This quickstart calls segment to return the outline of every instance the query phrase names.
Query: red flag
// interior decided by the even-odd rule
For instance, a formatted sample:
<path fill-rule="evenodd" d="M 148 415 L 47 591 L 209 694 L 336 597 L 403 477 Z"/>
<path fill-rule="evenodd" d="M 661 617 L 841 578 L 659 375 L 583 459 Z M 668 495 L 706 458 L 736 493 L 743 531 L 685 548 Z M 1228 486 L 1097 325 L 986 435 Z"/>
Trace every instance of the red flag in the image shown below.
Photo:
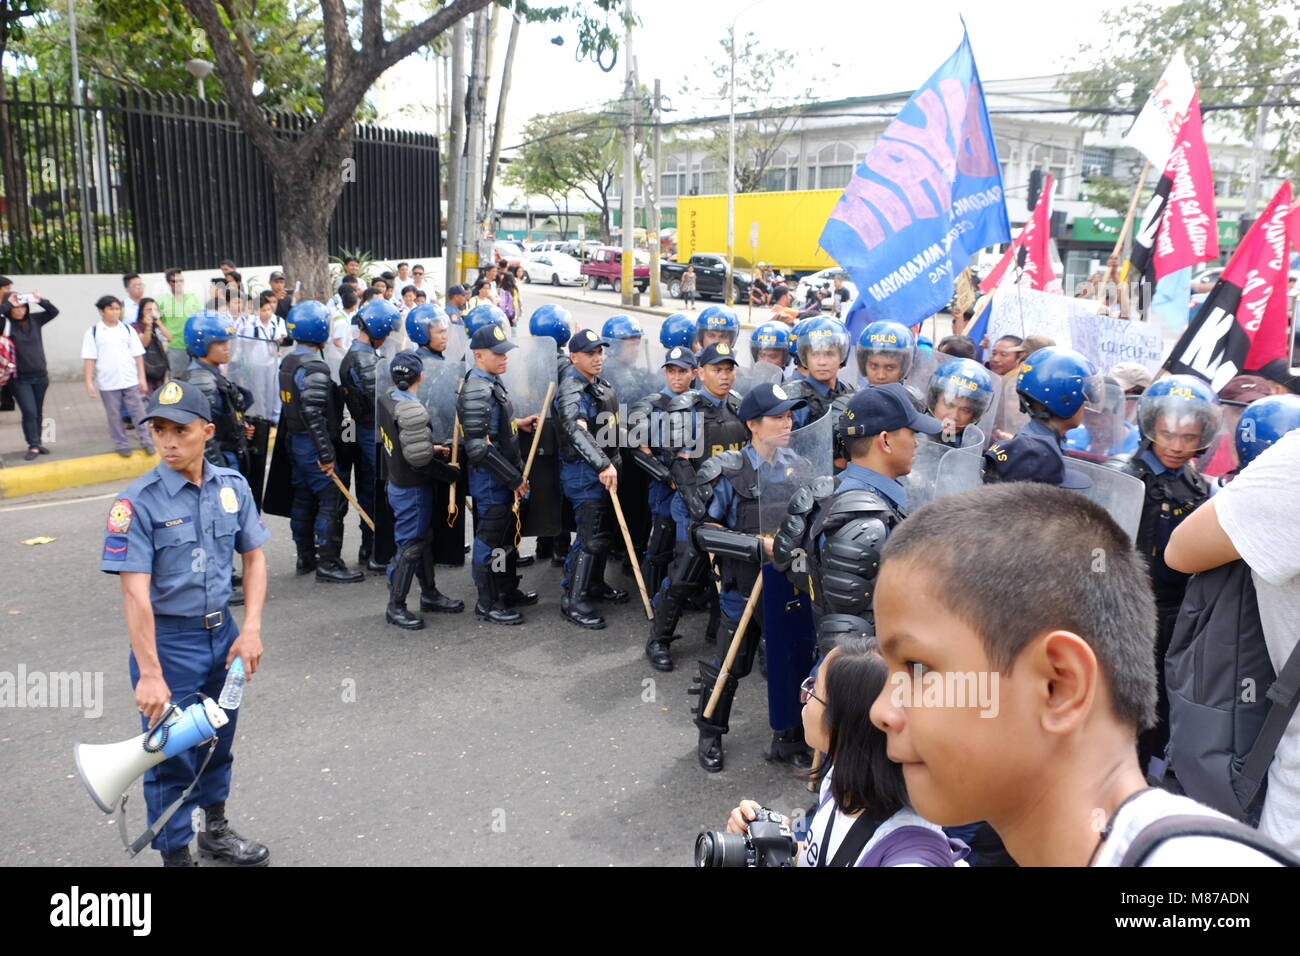
<path fill-rule="evenodd" d="M 981 293 L 989 293 L 996 289 L 1014 262 L 1021 264 L 1023 278 L 1033 289 L 1049 292 L 1062 292 L 1062 287 L 1054 272 L 1049 249 L 1050 231 L 1050 211 L 1053 180 L 1049 173 L 1045 178 L 1043 190 L 1030 217 L 997 265 L 980 284 Z"/>
<path fill-rule="evenodd" d="M 1185 268 L 1219 257 L 1218 234 L 1213 175 L 1203 134 L 1199 98 L 1194 94 L 1187 118 L 1180 129 L 1164 174 L 1170 181 L 1167 210 L 1161 219 L 1155 249 L 1155 277 L 1159 279 Z"/>
<path fill-rule="evenodd" d="M 1293 195 L 1289 181 L 1284 181 L 1277 194 L 1237 247 L 1225 271 L 1173 349 L 1164 367 L 1172 372 L 1198 374 L 1217 389 L 1243 370 L 1254 370 L 1287 353 L 1287 231 Z"/>

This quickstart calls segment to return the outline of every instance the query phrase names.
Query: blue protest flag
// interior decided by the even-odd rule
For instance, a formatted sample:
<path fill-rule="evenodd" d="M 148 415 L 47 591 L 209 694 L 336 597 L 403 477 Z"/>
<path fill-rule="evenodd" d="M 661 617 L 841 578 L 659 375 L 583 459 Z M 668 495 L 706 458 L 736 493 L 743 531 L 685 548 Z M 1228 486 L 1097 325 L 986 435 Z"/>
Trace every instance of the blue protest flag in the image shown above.
<path fill-rule="evenodd" d="M 940 310 L 952 300 L 955 278 L 977 250 L 1012 239 L 999 164 L 983 93 L 967 35 L 955 52 L 912 96 L 856 171 L 824 227 L 819 244 L 851 276 L 861 295 L 848 317 L 851 333 L 856 335 L 867 322 L 887 319 L 911 326 Z"/>
<path fill-rule="evenodd" d="M 1191 282 L 1193 267 L 1189 266 L 1165 276 L 1157 282 L 1151 302 L 1151 310 L 1171 332 L 1180 333 L 1185 329 L 1190 320 Z"/>

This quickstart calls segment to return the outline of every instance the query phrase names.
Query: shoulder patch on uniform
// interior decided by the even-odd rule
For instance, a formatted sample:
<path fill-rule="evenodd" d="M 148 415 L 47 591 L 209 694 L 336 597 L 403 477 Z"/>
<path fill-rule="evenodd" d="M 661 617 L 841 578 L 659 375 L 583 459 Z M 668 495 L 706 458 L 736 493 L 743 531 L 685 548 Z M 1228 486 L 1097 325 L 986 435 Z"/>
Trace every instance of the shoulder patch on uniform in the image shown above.
<path fill-rule="evenodd" d="M 123 498 L 118 498 L 109 509 L 107 521 L 107 530 L 109 534 L 123 535 L 128 532 L 132 523 L 134 512 L 130 500 Z"/>
<path fill-rule="evenodd" d="M 234 488 L 230 486 L 223 486 L 220 491 L 220 501 L 224 511 L 231 514 L 238 513 L 239 509 L 239 503 L 238 496 Z"/>
<path fill-rule="evenodd" d="M 108 535 L 105 539 L 102 559 L 108 561 L 125 561 L 127 556 L 129 538 L 123 535 Z"/>

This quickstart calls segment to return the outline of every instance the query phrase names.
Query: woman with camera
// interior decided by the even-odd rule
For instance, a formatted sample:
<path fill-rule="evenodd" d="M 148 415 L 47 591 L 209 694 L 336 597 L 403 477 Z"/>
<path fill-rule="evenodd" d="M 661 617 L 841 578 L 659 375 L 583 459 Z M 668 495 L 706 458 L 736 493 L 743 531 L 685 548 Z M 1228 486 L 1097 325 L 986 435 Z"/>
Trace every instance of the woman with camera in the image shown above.
<path fill-rule="evenodd" d="M 814 773 L 820 784 L 820 797 L 804 843 L 798 845 L 798 866 L 965 866 L 969 849 L 959 841 L 950 841 L 940 827 L 925 820 L 910 808 L 901 766 L 888 760 L 886 735 L 870 721 L 870 708 L 888 680 L 888 668 L 872 641 L 862 638 L 845 639 L 822 660 L 815 678 L 809 678 L 802 687 L 804 735 L 809 745 L 828 757 L 821 771 Z M 726 831 L 744 835 L 762 807 L 756 801 L 744 800 L 730 814 Z"/>

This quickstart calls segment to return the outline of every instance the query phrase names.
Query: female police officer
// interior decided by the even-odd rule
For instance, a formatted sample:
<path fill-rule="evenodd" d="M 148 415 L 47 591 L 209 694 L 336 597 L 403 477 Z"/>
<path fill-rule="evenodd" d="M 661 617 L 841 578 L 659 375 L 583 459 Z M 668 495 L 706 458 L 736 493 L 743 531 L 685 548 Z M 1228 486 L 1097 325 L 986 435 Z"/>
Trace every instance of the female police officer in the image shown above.
<path fill-rule="evenodd" d="M 164 716 L 170 702 L 182 705 L 198 692 L 217 699 L 234 657 L 240 657 L 250 678 L 258 669 L 263 651 L 260 633 L 267 571 L 261 546 L 271 537 L 257 510 L 246 479 L 236 471 L 205 462 L 204 447 L 214 433 L 209 402 L 195 385 L 172 381 L 154 393 L 144 414 L 163 462 L 129 486 L 110 508 L 100 570 L 120 575 L 131 652 L 129 668 L 145 730 Z M 217 734 L 217 746 L 183 805 L 166 822 L 152 843 L 168 866 L 190 866 L 191 812 L 195 804 L 204 808 L 206 824 L 198 839 L 199 855 L 239 866 L 263 866 L 270 859 L 267 847 L 238 836 L 225 819 L 224 805 L 230 788 L 233 740 L 238 716 L 235 710 Z M 203 751 L 194 747 L 146 771 L 144 787 L 150 827 L 192 783 Z M 233 552 L 242 553 L 246 609 L 242 634 L 229 612 Z"/>

